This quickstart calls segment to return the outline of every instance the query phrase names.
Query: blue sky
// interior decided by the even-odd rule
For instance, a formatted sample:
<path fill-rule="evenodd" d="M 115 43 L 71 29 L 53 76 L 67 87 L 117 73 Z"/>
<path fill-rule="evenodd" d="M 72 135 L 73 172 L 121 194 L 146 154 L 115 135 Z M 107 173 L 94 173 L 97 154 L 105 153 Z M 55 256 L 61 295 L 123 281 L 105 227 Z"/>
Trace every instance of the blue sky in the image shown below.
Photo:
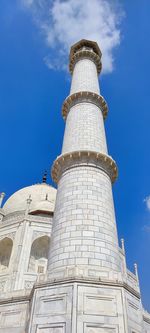
<path fill-rule="evenodd" d="M 0 0 L 0 38 L 1 42 L 0 63 L 0 114 L 1 152 L 0 175 L 0 191 L 6 192 L 6 199 L 15 191 L 25 186 L 41 182 L 43 171 L 50 168 L 56 156 L 60 154 L 64 128 L 64 123 L 61 116 L 61 110 L 62 102 L 69 93 L 70 79 L 67 71 L 61 69 L 66 67 L 68 48 L 71 41 L 78 37 L 82 33 L 75 30 L 76 22 L 81 28 L 81 18 L 89 20 L 85 26 L 89 26 L 91 30 L 82 29 L 87 37 L 96 36 L 98 40 L 102 40 L 102 47 L 105 56 L 104 65 L 104 74 L 100 76 L 101 92 L 109 104 L 109 113 L 105 124 L 106 129 L 109 152 L 117 162 L 119 170 L 119 177 L 114 187 L 114 196 L 119 237 L 125 239 L 128 266 L 132 271 L 134 262 L 138 263 L 142 297 L 145 308 L 150 311 L 150 192 L 150 155 L 149 151 L 150 141 L 150 133 L 149 129 L 150 119 L 150 61 L 150 46 L 149 42 L 150 28 L 150 2 L 146 0 L 132 0 L 120 1 L 121 7 L 114 0 L 115 6 L 109 12 L 114 34 L 112 40 L 103 37 L 104 21 L 99 22 L 99 16 L 96 17 L 94 29 L 91 23 L 91 17 L 86 17 L 84 11 L 81 17 L 79 11 L 82 0 L 77 0 L 76 16 L 74 22 L 69 21 L 70 26 L 58 24 L 68 21 L 62 15 L 61 5 L 63 1 L 53 1 L 43 0 L 43 7 L 39 10 L 34 4 L 34 0 Z M 48 17 L 44 5 L 53 8 L 53 17 Z M 95 5 L 102 4 L 107 1 L 101 0 L 94 0 Z M 67 4 L 72 6 L 73 0 L 66 0 Z M 65 35 L 67 30 L 72 27 L 70 34 Z M 93 28 L 96 35 L 90 33 Z M 61 35 L 61 27 L 65 29 Z M 60 7 L 53 7 L 57 3 Z M 115 59 L 113 64 L 111 56 Z"/>

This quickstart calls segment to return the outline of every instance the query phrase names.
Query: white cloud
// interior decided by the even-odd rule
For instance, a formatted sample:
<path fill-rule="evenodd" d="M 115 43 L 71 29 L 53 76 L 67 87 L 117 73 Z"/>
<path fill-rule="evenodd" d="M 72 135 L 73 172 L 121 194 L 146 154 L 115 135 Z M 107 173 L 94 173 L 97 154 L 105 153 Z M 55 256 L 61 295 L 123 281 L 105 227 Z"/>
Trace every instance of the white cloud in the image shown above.
<path fill-rule="evenodd" d="M 150 211 L 150 195 L 146 197 L 145 198 L 143 201 L 145 204 L 148 211 Z M 144 225 L 143 230 L 148 233 L 150 233 L 150 224 L 148 221 L 148 223 Z"/>
<path fill-rule="evenodd" d="M 148 210 L 150 211 L 150 195 L 148 196 L 144 199 L 144 201 Z"/>
<path fill-rule="evenodd" d="M 146 224 L 143 228 L 144 231 L 148 233 L 150 232 L 150 226 L 147 225 Z"/>
<path fill-rule="evenodd" d="M 34 20 L 40 29 L 43 35 L 47 45 L 52 50 L 53 48 L 53 57 L 47 56 L 44 58 L 46 63 L 51 69 L 52 67 L 59 68 L 64 68 L 68 61 L 68 55 L 70 46 L 74 43 L 83 38 L 97 41 L 103 53 L 103 73 L 107 73 L 112 71 L 114 67 L 114 62 L 113 51 L 120 43 L 120 24 L 124 13 L 116 0 L 60 0 L 21 0 L 24 5 L 32 11 Z"/>
<path fill-rule="evenodd" d="M 31 7 L 31 6 L 34 2 L 34 0 L 22 0 L 22 4 L 27 7 Z"/>

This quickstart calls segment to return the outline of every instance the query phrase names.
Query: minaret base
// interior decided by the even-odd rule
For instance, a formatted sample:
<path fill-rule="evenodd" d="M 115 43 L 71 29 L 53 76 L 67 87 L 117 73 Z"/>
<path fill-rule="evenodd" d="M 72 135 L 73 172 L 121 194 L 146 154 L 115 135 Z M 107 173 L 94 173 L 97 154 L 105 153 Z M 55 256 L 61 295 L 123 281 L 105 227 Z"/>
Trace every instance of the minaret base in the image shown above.
<path fill-rule="evenodd" d="M 48 281 L 36 285 L 34 291 L 29 324 L 27 333 L 124 333 L 136 331 L 137 332 L 142 333 L 144 328 L 143 316 L 139 292 L 123 282 L 107 281 L 94 279 L 75 278 L 63 279 L 55 282 Z"/>

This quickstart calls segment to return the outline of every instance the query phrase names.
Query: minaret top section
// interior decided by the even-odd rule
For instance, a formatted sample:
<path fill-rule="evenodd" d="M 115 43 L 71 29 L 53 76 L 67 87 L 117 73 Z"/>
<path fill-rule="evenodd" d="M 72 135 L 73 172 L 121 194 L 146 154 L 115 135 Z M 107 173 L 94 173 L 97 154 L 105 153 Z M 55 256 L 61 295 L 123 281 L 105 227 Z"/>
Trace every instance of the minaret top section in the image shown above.
<path fill-rule="evenodd" d="M 78 42 L 71 47 L 70 54 L 69 60 L 70 58 L 69 68 L 71 75 L 73 72 L 74 66 L 77 61 L 84 58 L 89 58 L 94 61 L 97 67 L 98 74 L 99 73 L 100 73 L 102 66 L 101 62 L 101 58 L 102 54 L 100 49 L 97 43 L 93 41 L 83 39 Z"/>

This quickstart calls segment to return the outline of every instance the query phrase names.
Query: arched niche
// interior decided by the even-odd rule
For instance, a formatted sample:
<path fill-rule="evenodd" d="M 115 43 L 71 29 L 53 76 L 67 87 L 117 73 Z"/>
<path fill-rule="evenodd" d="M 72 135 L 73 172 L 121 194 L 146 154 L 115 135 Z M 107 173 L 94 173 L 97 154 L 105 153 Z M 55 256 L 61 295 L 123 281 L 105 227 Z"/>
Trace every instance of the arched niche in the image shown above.
<path fill-rule="evenodd" d="M 32 272 L 40 274 L 46 273 L 48 257 L 48 253 L 49 247 L 50 238 L 47 236 L 43 236 L 38 238 L 32 243 L 30 254 L 29 264 L 28 269 L 29 272 Z"/>
<path fill-rule="evenodd" d="M 12 250 L 13 244 L 13 243 L 12 239 L 11 239 L 7 237 L 6 237 L 0 241 L 0 273 L 1 273 L 8 269 L 9 264 Z"/>

